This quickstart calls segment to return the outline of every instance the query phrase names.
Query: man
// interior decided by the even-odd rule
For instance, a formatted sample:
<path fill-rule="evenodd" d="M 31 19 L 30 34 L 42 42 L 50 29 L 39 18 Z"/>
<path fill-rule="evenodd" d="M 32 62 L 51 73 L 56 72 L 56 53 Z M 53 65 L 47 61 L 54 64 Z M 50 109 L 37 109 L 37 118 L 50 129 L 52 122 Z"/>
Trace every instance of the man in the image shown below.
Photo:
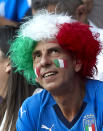
<path fill-rule="evenodd" d="M 101 48 L 100 44 L 97 40 L 98 34 L 92 34 L 90 30 L 88 25 L 81 24 L 74 20 L 70 17 L 65 15 L 50 14 L 47 12 L 42 12 L 35 15 L 33 19 L 21 26 L 21 29 L 17 38 L 11 46 L 10 53 L 11 51 L 11 58 L 13 65 L 17 67 L 17 71 L 22 72 L 29 82 L 35 84 L 38 82 L 44 89 L 41 93 L 37 93 L 37 94 L 27 99 L 23 104 L 20 109 L 16 127 L 17 127 L 17 131 L 47 131 L 45 130 L 52 131 L 87 131 L 94 130 L 102 131 L 103 123 L 103 88 L 103 83 L 99 81 L 89 79 L 89 77 L 92 77 L 96 70 L 96 64 L 97 58 L 96 58 L 99 53 Z M 38 25 L 38 21 L 40 22 Z"/>

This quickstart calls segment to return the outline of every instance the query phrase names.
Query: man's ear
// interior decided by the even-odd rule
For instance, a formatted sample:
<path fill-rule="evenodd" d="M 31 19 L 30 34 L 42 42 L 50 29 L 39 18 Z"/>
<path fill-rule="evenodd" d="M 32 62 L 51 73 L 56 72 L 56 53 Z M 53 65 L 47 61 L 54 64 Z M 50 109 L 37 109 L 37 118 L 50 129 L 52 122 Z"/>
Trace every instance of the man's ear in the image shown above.
<path fill-rule="evenodd" d="M 83 4 L 79 6 L 78 6 L 75 13 L 75 18 L 79 21 L 83 23 L 86 23 L 87 21 L 87 9 L 85 5 Z"/>
<path fill-rule="evenodd" d="M 78 59 L 75 59 L 74 62 L 74 68 L 75 72 L 79 72 L 81 70 L 82 66 L 82 61 Z"/>
<path fill-rule="evenodd" d="M 10 58 L 7 58 L 6 62 L 5 63 L 5 71 L 6 73 L 10 73 L 11 69 L 11 65 Z"/>

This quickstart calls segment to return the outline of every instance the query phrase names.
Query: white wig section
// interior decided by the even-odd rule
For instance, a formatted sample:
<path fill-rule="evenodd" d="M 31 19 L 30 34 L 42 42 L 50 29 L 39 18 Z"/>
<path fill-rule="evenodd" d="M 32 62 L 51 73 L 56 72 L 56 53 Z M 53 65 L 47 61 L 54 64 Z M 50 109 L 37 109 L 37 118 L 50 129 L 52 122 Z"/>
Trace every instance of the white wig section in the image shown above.
<path fill-rule="evenodd" d="M 23 37 L 28 37 L 36 41 L 38 41 L 48 39 L 55 38 L 55 36 L 58 32 L 59 28 L 58 26 L 61 24 L 66 23 L 71 23 L 75 21 L 76 20 L 71 19 L 71 17 L 66 15 L 60 14 L 54 14 L 50 13 L 45 10 L 41 10 L 41 11 L 37 13 L 34 17 L 27 22 L 22 25 L 20 29 L 21 29 L 20 34 Z"/>

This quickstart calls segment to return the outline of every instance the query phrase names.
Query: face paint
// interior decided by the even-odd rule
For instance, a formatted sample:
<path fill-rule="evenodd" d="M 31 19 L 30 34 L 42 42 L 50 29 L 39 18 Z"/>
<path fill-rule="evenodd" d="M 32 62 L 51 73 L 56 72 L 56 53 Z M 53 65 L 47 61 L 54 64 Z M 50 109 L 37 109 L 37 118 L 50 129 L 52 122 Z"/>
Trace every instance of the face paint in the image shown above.
<path fill-rule="evenodd" d="M 56 67 L 61 68 L 67 68 L 67 62 L 65 60 L 61 59 L 56 59 L 55 58 L 54 63 L 56 66 Z"/>
<path fill-rule="evenodd" d="M 37 79 L 40 75 L 40 71 L 39 68 L 34 68 L 34 72 Z"/>

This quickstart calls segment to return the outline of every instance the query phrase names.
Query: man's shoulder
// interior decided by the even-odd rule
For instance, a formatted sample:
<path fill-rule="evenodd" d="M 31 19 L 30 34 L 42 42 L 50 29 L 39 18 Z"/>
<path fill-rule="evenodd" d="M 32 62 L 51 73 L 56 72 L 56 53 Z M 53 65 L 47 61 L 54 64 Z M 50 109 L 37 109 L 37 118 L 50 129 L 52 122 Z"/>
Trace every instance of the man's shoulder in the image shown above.
<path fill-rule="evenodd" d="M 87 83 L 87 91 L 89 95 L 89 96 L 91 99 L 92 100 L 96 101 L 94 102 L 98 104 L 99 103 L 103 103 L 103 82 L 98 80 L 93 80 L 89 79 Z"/>
<path fill-rule="evenodd" d="M 19 111 L 19 115 L 18 122 L 16 123 L 21 123 L 22 125 L 21 119 L 25 121 L 27 124 L 29 120 L 30 121 L 31 121 L 32 128 L 34 125 L 34 123 L 36 123 L 40 112 L 46 105 L 47 107 L 49 103 L 51 103 L 50 101 L 52 98 L 50 94 L 51 93 L 49 93 L 45 90 L 41 91 L 41 92 L 34 95 L 26 99 L 23 103 Z M 33 122 L 34 121 L 36 122 Z"/>
<path fill-rule="evenodd" d="M 88 79 L 86 85 L 89 91 L 90 90 L 93 91 L 91 90 L 97 91 L 97 92 L 101 90 L 102 92 L 103 90 L 103 82 L 98 80 Z"/>
<path fill-rule="evenodd" d="M 45 90 L 42 90 L 42 91 L 35 94 L 30 97 L 29 97 L 23 102 L 23 106 L 25 106 L 30 109 L 32 110 L 32 109 L 36 108 L 40 108 L 41 105 L 44 105 L 49 104 L 52 99 L 53 99 L 49 92 Z"/>

